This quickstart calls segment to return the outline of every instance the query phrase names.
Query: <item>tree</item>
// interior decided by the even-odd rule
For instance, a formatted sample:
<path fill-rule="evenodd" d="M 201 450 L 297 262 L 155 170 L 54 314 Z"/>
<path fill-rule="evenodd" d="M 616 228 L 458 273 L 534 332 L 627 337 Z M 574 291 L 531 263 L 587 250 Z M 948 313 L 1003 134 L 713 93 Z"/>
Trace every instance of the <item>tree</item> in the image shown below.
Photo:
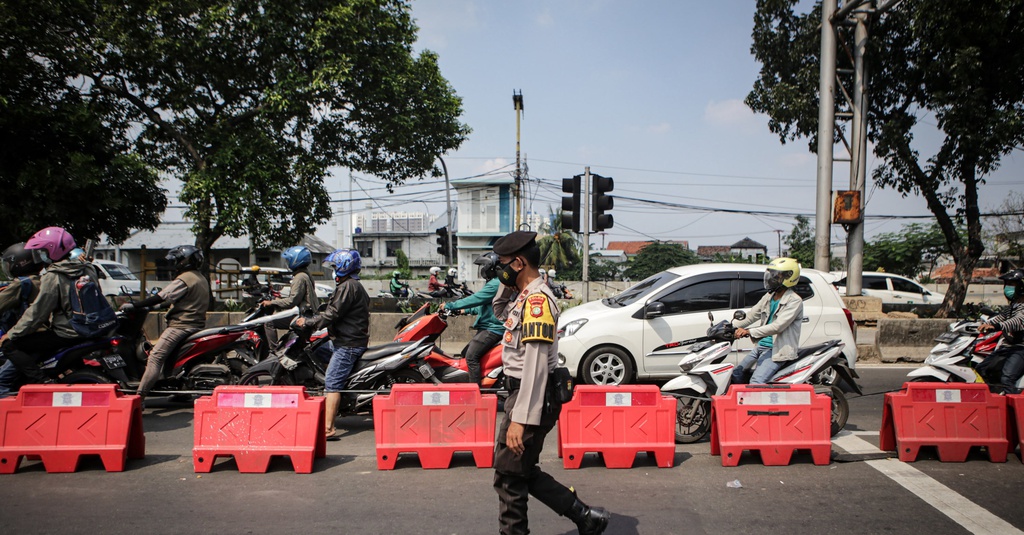
<path fill-rule="evenodd" d="M 993 253 L 1000 259 L 1010 260 L 1017 268 L 1024 266 L 1024 194 L 1012 191 L 1004 201 L 999 211 L 1000 215 L 993 219 L 991 237 L 990 241 L 993 245 Z"/>
<path fill-rule="evenodd" d="M 186 215 L 195 222 L 196 244 L 206 252 L 219 237 L 249 234 L 255 245 L 292 243 L 330 217 L 329 196 L 322 182 L 331 167 L 338 166 L 377 175 L 391 187 L 427 174 L 440 175 L 435 163 L 437 156 L 460 146 L 470 129 L 458 121 L 462 102 L 440 73 L 434 52 L 412 53 L 416 31 L 407 2 L 400 0 L 239 0 L 118 3 L 107 1 L 32 2 L 15 0 L 5 3 L 7 16 L 16 12 L 24 54 L 53 65 L 69 86 L 80 87 L 84 98 L 113 100 L 133 125 L 140 156 L 183 184 L 179 197 L 188 205 Z"/>
<path fill-rule="evenodd" d="M 701 262 L 694 252 L 677 243 L 667 243 L 653 242 L 643 247 L 632 260 L 624 274 L 632 280 L 641 280 L 671 267 L 696 264 Z"/>
<path fill-rule="evenodd" d="M 402 249 L 398 249 L 396 252 L 396 263 L 397 269 L 400 273 L 400 277 L 404 279 L 411 278 L 412 274 L 408 257 Z"/>
<path fill-rule="evenodd" d="M 986 175 L 998 167 L 1000 159 L 1024 141 L 1024 50 L 1024 27 L 1020 23 L 1024 8 L 1020 0 L 997 0 L 938 4 L 921 0 L 906 0 L 871 21 L 868 136 L 881 163 L 872 173 L 878 186 L 893 188 L 905 195 L 921 195 L 934 215 L 956 264 L 955 274 L 937 315 L 950 316 L 963 302 L 973 270 L 984 249 L 977 192 Z M 793 13 L 798 0 L 759 0 L 754 23 L 752 52 L 762 64 L 760 75 L 745 102 L 755 111 L 769 114 L 769 127 L 783 143 L 801 137 L 809 138 L 812 151 L 816 145 L 821 7 L 817 3 L 809 14 Z M 935 153 L 924 157 L 913 140 L 922 119 L 935 122 L 944 138 Z M 850 67 L 847 55 L 840 53 L 841 67 Z M 963 219 L 967 233 L 959 233 L 957 219 Z"/>
<path fill-rule="evenodd" d="M 80 244 L 104 234 L 114 243 L 121 243 L 133 229 L 156 227 L 166 206 L 165 192 L 158 187 L 158 175 L 137 156 L 129 153 L 130 141 L 122 135 L 127 128 L 115 103 L 102 99 L 86 99 L 75 89 L 69 89 L 62 75 L 50 64 L 38 61 L 26 52 L 17 36 L 20 19 L 15 18 L 6 4 L 0 4 L 0 18 L 6 30 L 0 33 L 0 177 L 3 185 L 0 197 L 0 247 L 27 239 L 33 232 L 47 226 L 65 227 Z"/>
<path fill-rule="evenodd" d="M 542 226 L 541 231 L 546 234 L 537 239 L 541 254 L 541 265 L 552 266 L 559 272 L 566 272 L 567 276 L 574 266 L 581 272 L 580 259 L 580 244 L 572 232 L 561 227 L 561 217 L 548 217 L 548 222 Z"/>
<path fill-rule="evenodd" d="M 913 279 L 917 279 L 926 262 L 935 260 L 938 256 L 948 253 L 948 246 L 942 233 L 938 226 L 934 224 L 926 226 L 918 224 L 905 225 L 899 232 L 880 234 L 865 245 L 863 264 L 866 270 L 882 271 L 900 274 Z"/>
<path fill-rule="evenodd" d="M 787 256 L 796 259 L 801 265 L 810 267 L 814 265 L 815 245 L 815 232 L 807 217 L 799 215 L 796 218 L 796 224 L 791 231 L 790 234 L 783 238 L 784 243 L 788 246 Z"/>

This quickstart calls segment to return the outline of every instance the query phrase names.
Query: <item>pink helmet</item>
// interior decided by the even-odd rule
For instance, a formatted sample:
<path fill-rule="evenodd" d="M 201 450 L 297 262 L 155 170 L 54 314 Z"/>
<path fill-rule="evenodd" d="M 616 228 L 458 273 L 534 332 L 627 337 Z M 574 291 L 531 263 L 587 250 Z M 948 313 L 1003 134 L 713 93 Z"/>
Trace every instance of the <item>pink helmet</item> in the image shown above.
<path fill-rule="evenodd" d="M 34 234 L 25 244 L 24 249 L 33 251 L 33 257 L 36 262 L 47 264 L 61 260 L 69 254 L 76 246 L 74 239 L 65 229 L 58 227 L 47 227 Z"/>

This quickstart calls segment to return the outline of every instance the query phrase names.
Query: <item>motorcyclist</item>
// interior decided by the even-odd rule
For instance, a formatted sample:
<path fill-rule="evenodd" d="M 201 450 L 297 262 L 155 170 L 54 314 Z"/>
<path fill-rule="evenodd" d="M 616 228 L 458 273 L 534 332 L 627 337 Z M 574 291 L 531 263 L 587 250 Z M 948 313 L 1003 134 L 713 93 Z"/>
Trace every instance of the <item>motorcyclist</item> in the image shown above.
<path fill-rule="evenodd" d="M 159 292 L 137 303 L 127 303 L 121 306 L 122 311 L 130 312 L 134 307 L 152 307 L 167 303 L 171 304 L 165 316 L 167 326 L 149 353 L 146 368 L 136 393 L 145 398 L 158 380 L 163 376 L 165 363 L 182 341 L 205 327 L 209 303 L 210 287 L 207 278 L 199 271 L 204 263 L 204 256 L 201 250 L 191 245 L 180 245 L 170 250 L 166 256 L 176 273 L 176 278 Z"/>
<path fill-rule="evenodd" d="M 555 278 L 557 273 L 555 269 L 551 269 L 547 270 L 547 277 L 546 281 L 548 285 L 552 290 L 552 291 L 557 298 L 562 299 L 564 298 L 564 290 L 563 292 L 564 285 L 555 282 Z"/>
<path fill-rule="evenodd" d="M 1024 270 L 1016 269 L 1003 274 L 1000 278 L 1004 283 L 1003 292 L 1009 304 L 1009 309 L 993 317 L 978 327 L 982 333 L 998 330 L 1003 331 L 1003 346 L 990 354 L 978 367 L 979 372 L 991 378 L 999 376 L 999 385 L 993 389 L 1012 394 L 1021 393 L 1015 385 L 1024 373 Z"/>
<path fill-rule="evenodd" d="M 317 310 L 319 303 L 316 294 L 315 282 L 307 269 L 312 260 L 311 252 L 307 247 L 299 245 L 288 248 L 282 252 L 281 256 L 292 273 L 289 295 L 273 300 L 264 300 L 259 303 L 264 308 L 281 310 L 298 306 L 300 313 Z M 272 328 L 267 330 L 271 347 L 277 346 L 277 329 L 287 329 L 292 318 L 283 318 L 275 321 Z"/>
<path fill-rule="evenodd" d="M 497 254 L 489 251 L 474 260 L 474 264 L 480 266 L 479 273 L 486 282 L 480 291 L 456 301 L 441 304 L 439 308 L 455 311 L 464 311 L 478 316 L 471 327 L 477 331 L 463 351 L 466 361 L 471 382 L 479 384 L 482 378 L 480 362 L 484 354 L 500 342 L 505 329 L 502 323 L 493 315 L 492 302 L 501 282 L 496 278 L 499 263 Z"/>
<path fill-rule="evenodd" d="M 439 267 L 435 266 L 430 268 L 430 276 L 427 289 L 428 294 L 434 297 L 446 297 L 446 285 L 438 280 L 437 276 L 441 271 Z"/>
<path fill-rule="evenodd" d="M 95 268 L 90 264 L 71 259 L 70 253 L 75 247 L 75 240 L 65 229 L 58 227 L 47 227 L 34 234 L 24 245 L 24 249 L 30 251 L 34 262 L 46 266 L 46 271 L 40 278 L 39 293 L 19 320 L 3 338 L 2 347 L 5 355 L 25 377 L 28 383 L 42 383 L 47 381 L 37 365 L 37 358 L 74 345 L 85 339 L 72 327 L 71 320 L 73 313 L 69 297 L 76 282 L 82 277 L 88 277 L 98 285 Z M 39 329 L 49 322 L 49 329 Z"/>
<path fill-rule="evenodd" d="M 23 313 L 39 293 L 40 281 L 39 273 L 45 265 L 40 262 L 36 262 L 31 251 L 24 248 L 24 243 L 18 243 L 7 248 L 0 257 L 0 268 L 11 282 L 0 291 L 0 335 L 6 332 L 17 323 Z M 9 394 L 19 374 L 12 361 L 4 359 L 4 363 L 0 368 L 0 398 Z"/>
<path fill-rule="evenodd" d="M 392 273 L 392 277 L 389 284 L 390 293 L 396 298 L 407 298 L 409 295 L 409 285 L 398 280 L 401 275 L 401 272 L 397 270 Z"/>
<path fill-rule="evenodd" d="M 796 259 L 783 257 L 774 259 L 768 264 L 764 277 L 765 295 L 747 313 L 743 320 L 733 320 L 736 338 L 750 336 L 756 345 L 733 372 L 733 382 L 741 383 L 746 369 L 757 362 L 750 384 L 765 384 L 787 362 L 797 358 L 803 314 L 803 299 L 791 289 L 796 286 L 800 277 L 800 265 Z M 756 323 L 756 327 L 745 328 Z"/>

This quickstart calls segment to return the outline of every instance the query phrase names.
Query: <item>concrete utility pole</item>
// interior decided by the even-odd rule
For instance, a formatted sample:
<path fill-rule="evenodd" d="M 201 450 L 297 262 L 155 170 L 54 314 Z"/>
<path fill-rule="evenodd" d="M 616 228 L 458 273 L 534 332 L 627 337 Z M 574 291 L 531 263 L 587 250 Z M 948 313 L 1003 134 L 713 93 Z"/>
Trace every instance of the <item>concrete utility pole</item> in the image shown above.
<path fill-rule="evenodd" d="M 863 215 L 865 195 L 867 149 L 867 122 L 868 102 L 867 75 L 864 55 L 868 39 L 867 23 L 867 14 L 859 11 L 854 17 L 856 24 L 853 50 L 854 58 L 854 83 L 850 172 L 850 190 L 859 192 L 861 202 L 860 206 L 861 216 L 859 220 L 848 225 L 847 248 L 847 296 L 861 296 L 863 267 L 864 235 Z"/>
<path fill-rule="evenodd" d="M 821 271 L 828 271 L 830 260 L 829 256 L 832 196 L 833 146 L 835 122 L 834 105 L 834 91 L 836 76 L 836 36 L 832 22 L 832 16 L 837 10 L 837 0 L 822 0 L 821 48 L 820 56 L 819 105 L 819 119 L 817 149 L 817 174 L 815 242 L 814 268 Z"/>
<path fill-rule="evenodd" d="M 522 187 L 520 157 L 520 121 L 524 107 L 522 94 L 520 89 L 519 93 L 513 92 L 513 96 L 514 108 L 516 112 L 516 167 L 514 187 L 515 199 L 515 230 L 520 229 L 521 219 L 521 191 Z"/>

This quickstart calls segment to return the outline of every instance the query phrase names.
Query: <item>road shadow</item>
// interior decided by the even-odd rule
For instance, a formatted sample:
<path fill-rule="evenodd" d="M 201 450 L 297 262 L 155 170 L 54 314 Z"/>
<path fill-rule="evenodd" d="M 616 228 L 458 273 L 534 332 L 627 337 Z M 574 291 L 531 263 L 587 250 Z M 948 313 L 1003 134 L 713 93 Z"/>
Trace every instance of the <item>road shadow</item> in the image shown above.
<path fill-rule="evenodd" d="M 127 459 L 124 468 L 125 473 L 177 460 L 182 457 L 178 455 L 147 455 L 142 459 Z M 81 454 L 79 458 L 76 469 L 73 473 L 96 472 L 108 472 L 98 454 Z M 46 473 L 45 466 L 41 460 L 31 460 L 23 457 L 15 473 Z"/>
<path fill-rule="evenodd" d="M 617 514 L 613 512 L 608 525 L 604 533 L 618 535 L 639 535 L 639 522 L 638 518 Z M 578 534 L 578 530 L 574 528 L 570 530 L 561 533 L 558 535 L 573 535 Z"/>
<path fill-rule="evenodd" d="M 588 452 L 583 455 L 578 469 L 599 468 L 606 469 L 606 464 L 601 453 L 595 452 Z M 631 468 L 641 468 L 646 467 L 655 468 L 659 467 L 655 456 L 646 452 L 638 452 L 634 458 L 633 463 Z M 686 460 L 692 458 L 692 454 L 685 452 L 675 452 L 673 459 L 673 468 Z"/>
<path fill-rule="evenodd" d="M 315 459 L 312 472 L 317 473 L 323 472 L 343 465 L 355 460 L 357 456 L 349 455 L 340 455 L 332 454 L 322 458 Z M 266 473 L 285 472 L 296 472 L 290 457 L 287 455 L 275 455 L 271 457 Z M 238 466 L 233 456 L 218 456 L 211 468 L 210 473 L 227 472 L 238 472 Z"/>

